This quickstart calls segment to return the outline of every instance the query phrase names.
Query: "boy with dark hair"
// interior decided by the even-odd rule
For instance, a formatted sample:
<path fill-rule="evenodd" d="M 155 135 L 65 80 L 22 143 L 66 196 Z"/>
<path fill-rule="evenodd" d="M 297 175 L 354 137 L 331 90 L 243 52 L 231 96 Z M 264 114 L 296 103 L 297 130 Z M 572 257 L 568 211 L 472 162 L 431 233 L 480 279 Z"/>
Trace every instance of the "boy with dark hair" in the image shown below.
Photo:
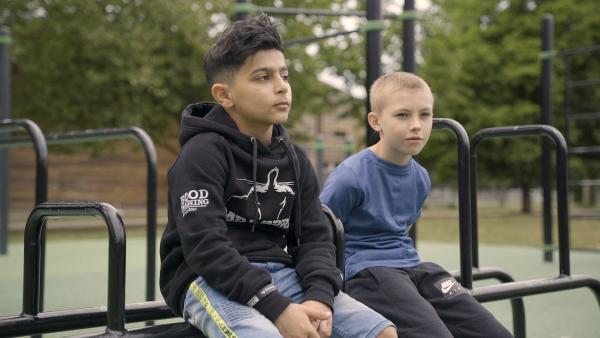
<path fill-rule="evenodd" d="M 371 309 L 340 292 L 342 277 L 335 265 L 334 248 L 318 199 L 319 186 L 309 160 L 299 147 L 289 141 L 281 123 L 287 122 L 292 96 L 280 37 L 275 26 L 266 15 L 253 19 L 236 22 L 224 32 L 206 54 L 204 64 L 212 95 L 217 103 L 198 103 L 190 105 L 183 111 L 180 136 L 181 152 L 169 172 L 168 223 L 161 240 L 160 253 L 162 261 L 160 276 L 161 291 L 170 308 L 210 337 L 397 337 L 392 323 Z"/>
<path fill-rule="evenodd" d="M 337 167 L 328 178 L 320 197 L 322 202 L 330 207 L 345 225 L 346 279 L 346 293 L 377 311 L 396 324 L 398 336 L 416 338 L 445 337 L 480 338 L 513 337 L 510 333 L 445 270 L 435 263 L 421 262 L 408 231 L 410 225 L 415 224 L 420 215 L 423 204 L 431 188 L 428 172 L 412 158 L 422 150 L 431 135 L 434 99 L 430 88 L 424 80 L 414 74 L 399 72 L 382 76 L 373 84 L 370 93 L 372 111 L 368 115 L 368 123 L 380 136 L 378 143 L 348 158 Z"/>

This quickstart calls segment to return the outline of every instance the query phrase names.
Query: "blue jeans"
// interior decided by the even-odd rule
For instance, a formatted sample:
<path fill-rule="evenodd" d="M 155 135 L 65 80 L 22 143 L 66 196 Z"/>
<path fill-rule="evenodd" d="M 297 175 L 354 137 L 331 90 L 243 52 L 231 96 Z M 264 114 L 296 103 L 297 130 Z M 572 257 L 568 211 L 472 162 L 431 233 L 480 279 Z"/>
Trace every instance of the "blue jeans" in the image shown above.
<path fill-rule="evenodd" d="M 235 301 L 229 300 L 222 294 L 207 285 L 204 279 L 200 277 L 191 284 L 185 299 L 183 312 L 184 319 L 199 329 L 210 338 L 222 337 L 259 338 L 282 337 L 275 325 L 257 310 Z M 368 338 L 375 337 L 385 328 L 394 325 L 381 315 L 345 294 L 341 292 L 334 298 L 333 323 L 332 337 L 349 338 L 364 337 Z M 300 285 L 300 281 L 294 269 L 279 263 L 252 263 L 270 272 L 274 283 L 282 294 L 291 298 L 294 303 L 301 303 L 304 297 L 304 293 Z"/>

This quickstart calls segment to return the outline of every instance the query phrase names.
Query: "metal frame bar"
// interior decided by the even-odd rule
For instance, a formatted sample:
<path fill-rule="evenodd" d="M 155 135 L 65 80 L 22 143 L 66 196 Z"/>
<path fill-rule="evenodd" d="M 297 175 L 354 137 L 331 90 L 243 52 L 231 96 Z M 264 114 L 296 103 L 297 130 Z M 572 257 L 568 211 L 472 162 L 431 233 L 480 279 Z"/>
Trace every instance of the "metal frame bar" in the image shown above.
<path fill-rule="evenodd" d="M 489 138 L 499 138 L 542 135 L 549 138 L 554 142 L 556 151 L 556 176 L 558 227 L 559 261 L 559 276 L 570 276 L 569 232 L 567 191 L 567 147 L 566 142 L 562 134 L 555 128 L 550 125 L 537 125 L 529 125 L 489 128 L 483 129 L 474 134 L 471 140 L 471 151 L 470 172 L 471 178 L 470 182 L 471 186 L 471 217 L 472 227 L 475 231 L 478 227 L 477 210 L 477 182 L 476 167 L 477 157 L 476 153 L 479 143 L 483 140 Z M 474 258 L 479 256 L 474 252 Z M 474 246 L 474 251 L 478 248 Z"/>
<path fill-rule="evenodd" d="M 349 35 L 353 33 L 357 33 L 360 32 L 360 29 L 355 29 L 357 30 L 343 31 L 323 35 L 319 36 L 310 36 L 293 39 L 288 40 L 283 43 L 284 47 L 290 47 L 295 45 L 309 43 L 318 41 L 334 37 L 345 35 Z"/>
<path fill-rule="evenodd" d="M 366 81 L 365 86 L 367 93 L 366 101 L 365 103 L 366 111 L 363 120 L 365 124 L 365 135 L 366 145 L 370 146 L 378 142 L 379 136 L 369 125 L 367 117 L 368 113 L 371 111 L 370 102 L 370 89 L 372 85 L 381 75 L 381 60 L 383 45 L 383 39 L 382 32 L 378 30 L 366 31 L 366 40 L 365 44 L 366 50 L 365 58 L 366 62 Z M 368 21 L 373 21 L 382 20 L 383 16 L 382 11 L 382 0 L 371 0 L 366 2 L 366 16 Z"/>
<path fill-rule="evenodd" d="M 458 165 L 459 224 L 460 262 L 460 268 L 461 284 L 466 288 L 471 289 L 473 278 L 472 274 L 473 258 L 473 253 L 477 251 L 475 247 L 478 243 L 474 242 L 475 237 L 472 232 L 469 207 L 471 207 L 470 201 L 472 198 L 469 191 L 469 165 L 470 143 L 468 135 L 463 126 L 455 120 L 446 118 L 433 118 L 433 130 L 447 130 L 457 137 L 458 158 L 457 156 Z"/>
<path fill-rule="evenodd" d="M 600 146 L 579 146 L 577 147 L 570 147 L 568 150 L 569 154 L 582 155 L 600 155 Z"/>
<path fill-rule="evenodd" d="M 567 116 L 567 119 L 572 121 L 579 120 L 596 119 L 600 119 L 600 112 L 591 112 L 589 113 L 582 113 L 572 114 L 569 116 Z"/>
<path fill-rule="evenodd" d="M 416 48 L 415 35 L 415 18 L 406 18 L 402 23 L 403 27 L 402 32 L 402 42 L 403 40 L 402 49 L 402 70 L 406 72 L 416 73 L 416 63 L 415 52 Z M 404 0 L 403 13 L 409 13 L 415 11 L 415 0 Z"/>
<path fill-rule="evenodd" d="M 551 278 L 514 282 L 480 287 L 472 290 L 472 295 L 480 302 L 486 302 L 525 296 L 536 295 L 585 287 L 589 288 L 593 293 L 600 307 L 600 281 L 590 276 L 578 274 L 577 275 L 561 276 Z"/>
<path fill-rule="evenodd" d="M 496 279 L 503 283 L 515 281 L 508 273 L 501 269 L 496 267 L 479 268 L 477 265 L 473 270 L 473 254 L 478 252 L 477 232 L 471 227 L 471 214 L 470 209 L 471 205 L 470 200 L 472 199 L 469 182 L 470 178 L 470 143 L 468 135 L 463 126 L 455 120 L 446 118 L 434 118 L 433 123 L 433 130 L 448 130 L 457 138 L 458 158 L 459 218 L 460 265 L 461 269 L 457 272 L 450 273 L 465 287 L 471 289 L 473 288 L 472 280 Z M 521 298 L 511 299 L 511 304 L 513 323 L 513 333 L 516 338 L 526 338 L 526 327 L 524 303 Z M 417 227 L 412 227 L 412 231 Z"/>
<path fill-rule="evenodd" d="M 86 311 L 80 310 L 72 310 L 52 312 L 40 315 L 42 295 L 41 270 L 42 248 L 44 244 L 41 236 L 45 228 L 45 218 L 55 216 L 101 216 L 106 223 L 109 234 L 108 294 L 106 311 L 94 311 L 104 315 L 104 319 L 107 326 L 107 333 L 113 333 L 118 335 L 125 332 L 125 256 L 126 252 L 125 235 L 125 229 L 121 218 L 115 208 L 106 203 L 42 203 L 32 210 L 25 225 L 24 247 L 23 298 L 23 313 L 18 316 L 0 318 L 0 336 L 7 336 L 23 334 L 31 334 L 63 330 L 68 323 L 69 313 L 78 322 L 84 322 Z"/>
<path fill-rule="evenodd" d="M 136 127 L 118 128 L 76 131 L 48 134 L 46 136 L 46 143 L 49 145 L 66 144 L 112 140 L 120 140 L 132 137 L 138 140 L 143 148 L 146 157 L 147 167 L 147 198 L 146 202 L 147 206 L 147 251 L 146 282 L 146 300 L 150 301 L 155 299 L 156 252 L 156 228 L 157 206 L 157 156 L 153 141 L 150 137 L 143 129 Z M 23 138 L 14 138 L 3 141 L 8 146 L 14 146 L 30 143 L 30 140 Z"/>
<path fill-rule="evenodd" d="M 296 15 L 340 17 L 340 16 L 361 17 L 366 17 L 367 15 L 366 11 L 356 10 L 350 10 L 338 11 L 322 9 L 296 8 L 271 7 L 265 6 L 257 6 L 252 4 L 248 1 L 242 0 L 237 0 L 236 3 L 241 5 L 233 10 L 234 14 L 238 15 L 240 14 L 263 13 L 269 15 Z M 384 15 L 384 18 L 393 20 L 398 19 L 404 20 L 408 19 L 407 17 L 402 15 L 388 14 L 390 15 Z M 412 18 L 415 14 L 411 13 L 410 17 Z"/>
<path fill-rule="evenodd" d="M 564 50 L 556 53 L 557 56 L 562 57 L 568 57 L 573 56 L 579 54 L 586 53 L 599 52 L 600 50 L 600 45 L 592 45 L 588 46 L 582 47 L 577 48 Z"/>
<path fill-rule="evenodd" d="M 580 80 L 568 81 L 566 85 L 570 88 L 584 87 L 589 86 L 599 85 L 600 83 L 600 79 L 587 79 L 583 80 Z"/>
<path fill-rule="evenodd" d="M 11 37 L 10 28 L 6 26 L 0 26 L 0 121 L 11 118 L 11 74 L 10 49 Z M 0 187 L 3 187 L 0 190 L 0 255 L 4 255 L 8 253 L 8 229 L 10 202 L 10 152 L 0 149 Z M 5 137 L 5 135 L 0 135 L 0 144 Z"/>
<path fill-rule="evenodd" d="M 553 254 L 552 245 L 553 241 L 552 226 L 552 187 L 551 180 L 552 176 L 551 145 L 550 141 L 545 138 L 541 141 L 542 153 L 540 163 L 542 174 L 542 191 L 543 195 L 542 222 L 542 234 L 544 243 L 543 252 L 543 261 L 548 262 L 553 262 Z M 542 124 L 552 125 L 553 117 L 552 90 L 552 78 L 553 58 L 544 58 L 541 63 L 541 93 L 540 110 L 541 116 L 540 120 Z M 542 53 L 551 53 L 554 47 L 554 19 L 552 15 L 547 13 L 543 15 L 542 26 Z"/>
<path fill-rule="evenodd" d="M 490 138 L 518 137 L 523 136 L 541 135 L 549 138 L 554 142 L 556 151 L 556 173 L 559 253 L 559 277 L 506 283 L 472 289 L 472 294 L 478 301 L 483 302 L 505 299 L 513 299 L 526 296 L 584 287 L 590 288 L 600 306 L 600 281 L 587 275 L 571 275 L 570 270 L 569 237 L 569 216 L 567 196 L 567 167 L 567 145 L 563 136 L 556 128 L 546 125 L 526 125 L 520 126 L 489 128 L 481 130 L 474 134 L 471 140 L 471 197 L 472 227 L 477 228 L 476 183 L 476 151 L 479 144 L 483 139 Z"/>
<path fill-rule="evenodd" d="M 0 121 L 0 133 L 16 130 L 23 129 L 28 133 L 28 137 L 33 146 L 36 158 L 35 181 L 35 189 L 34 206 L 47 201 L 48 173 L 48 153 L 47 144 L 42 131 L 37 124 L 30 120 L 26 119 L 6 119 Z M 43 309 L 45 273 L 45 243 L 46 233 L 45 227 L 40 236 L 43 243 L 40 248 L 41 261 L 40 274 L 41 291 L 40 296 L 40 308 Z M 0 228 L 0 254 L 7 254 L 8 240 L 9 234 L 8 227 L 8 223 L 3 223 Z M 15 146 L 6 144 L 6 137 L 0 140 L 0 149 L 13 147 Z M 8 210 L 6 210 L 7 214 L 8 217 Z"/>
<path fill-rule="evenodd" d="M 0 133 L 7 132 L 20 129 L 24 129 L 28 134 L 30 139 L 29 143 L 33 143 L 33 147 L 36 155 L 36 169 L 35 192 L 35 205 L 45 202 L 47 199 L 48 163 L 48 153 L 46 141 L 42 132 L 38 125 L 31 121 L 26 119 L 7 119 L 3 120 L 0 120 Z M 0 246 L 6 248 L 8 237 L 8 230 L 3 228 L 0 234 L 1 239 Z M 7 139 L 0 139 L 0 149 L 14 147 L 11 145 L 7 145 Z"/>
<path fill-rule="evenodd" d="M 341 16 L 351 16 L 366 17 L 366 11 L 354 10 L 339 11 L 319 9 L 297 8 L 283 8 L 273 7 L 257 6 L 253 6 L 257 12 L 261 12 L 270 15 L 295 15 L 334 16 L 338 17 Z"/>

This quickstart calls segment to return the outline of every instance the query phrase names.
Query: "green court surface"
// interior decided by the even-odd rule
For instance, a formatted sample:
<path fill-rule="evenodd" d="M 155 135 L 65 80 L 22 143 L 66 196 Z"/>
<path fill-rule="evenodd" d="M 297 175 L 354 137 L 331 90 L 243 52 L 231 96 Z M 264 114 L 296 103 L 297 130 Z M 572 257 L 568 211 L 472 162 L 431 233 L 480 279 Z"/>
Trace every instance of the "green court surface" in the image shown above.
<path fill-rule="evenodd" d="M 46 310 L 52 310 L 98 306 L 106 304 L 107 266 L 108 247 L 106 238 L 59 239 L 50 232 L 47 249 Z M 581 338 L 600 337 L 600 308 L 593 294 L 587 289 L 573 290 L 527 297 L 525 301 L 527 328 L 527 336 L 531 338 Z M 480 250 L 481 266 L 495 266 L 503 268 L 517 280 L 551 277 L 558 275 L 558 263 L 542 263 L 542 251 L 536 248 L 498 245 L 481 245 Z M 9 255 L 0 256 L 0 316 L 13 315 L 20 312 L 22 298 L 23 246 L 14 236 L 9 247 Z M 140 236 L 131 236 L 127 241 L 126 302 L 139 302 L 144 300 L 145 279 L 145 239 Z M 457 244 L 425 241 L 420 241 L 417 245 L 423 259 L 436 262 L 451 270 L 458 270 L 459 253 Z M 573 274 L 588 274 L 600 279 L 600 253 L 577 251 L 571 253 L 571 266 Z M 512 329 L 511 314 L 509 301 L 497 301 L 485 304 L 507 327 Z M 55 338 L 74 334 L 70 332 L 50 335 Z M 475 286 L 495 282 L 477 282 Z M 93 329 L 97 333 L 103 329 Z"/>

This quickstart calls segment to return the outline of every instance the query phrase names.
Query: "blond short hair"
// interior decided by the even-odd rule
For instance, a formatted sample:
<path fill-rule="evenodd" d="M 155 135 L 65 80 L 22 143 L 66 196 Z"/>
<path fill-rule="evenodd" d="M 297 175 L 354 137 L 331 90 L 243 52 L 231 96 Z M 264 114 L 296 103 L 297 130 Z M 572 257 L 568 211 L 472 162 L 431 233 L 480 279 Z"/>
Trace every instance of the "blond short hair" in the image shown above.
<path fill-rule="evenodd" d="M 371 110 L 376 113 L 380 113 L 383 108 L 381 106 L 381 99 L 382 95 L 387 95 L 389 91 L 410 90 L 415 90 L 425 88 L 431 91 L 431 90 L 427 82 L 420 77 L 412 73 L 404 72 L 392 72 L 384 75 L 378 78 L 373 84 L 370 89 L 370 100 Z"/>

